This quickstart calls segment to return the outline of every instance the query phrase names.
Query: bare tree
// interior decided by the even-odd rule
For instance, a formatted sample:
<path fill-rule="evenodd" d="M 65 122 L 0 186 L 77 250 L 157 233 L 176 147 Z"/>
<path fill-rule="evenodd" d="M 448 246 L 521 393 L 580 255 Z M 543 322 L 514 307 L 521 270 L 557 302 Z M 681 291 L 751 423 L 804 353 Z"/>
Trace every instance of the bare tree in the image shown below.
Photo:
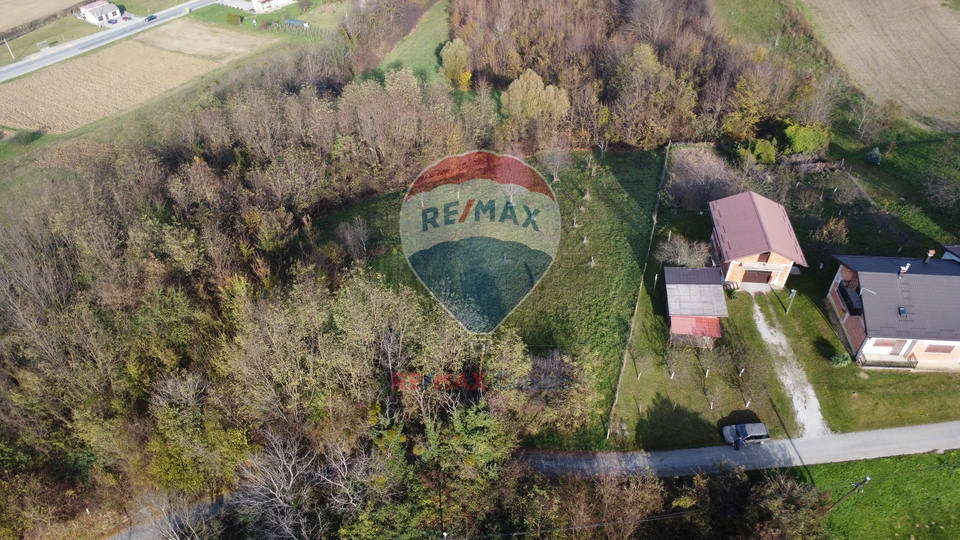
<path fill-rule="evenodd" d="M 252 457 L 240 466 L 240 486 L 231 499 L 231 507 L 256 527 L 258 534 L 266 538 L 307 540 L 319 537 L 326 527 L 321 505 L 315 494 L 316 483 L 320 480 L 318 457 L 311 449 L 302 449 L 295 437 L 284 436 L 274 432 L 268 432 L 263 453 Z"/>
<path fill-rule="evenodd" d="M 553 176 L 553 183 L 559 182 L 559 173 L 569 167 L 570 162 L 568 138 L 566 134 L 556 133 L 551 138 L 543 155 L 544 161 Z"/>
<path fill-rule="evenodd" d="M 663 262 L 668 262 L 682 266 L 693 267 L 704 267 L 710 256 L 710 247 L 706 242 L 692 241 L 679 234 L 673 234 L 669 240 L 662 243 L 658 246 L 656 253 L 657 258 Z"/>
<path fill-rule="evenodd" d="M 201 540 L 220 537 L 222 530 L 216 517 L 222 510 L 222 503 L 207 503 L 195 501 L 181 492 L 157 491 L 143 491 L 136 498 L 135 505 L 154 528 L 163 540 Z"/>

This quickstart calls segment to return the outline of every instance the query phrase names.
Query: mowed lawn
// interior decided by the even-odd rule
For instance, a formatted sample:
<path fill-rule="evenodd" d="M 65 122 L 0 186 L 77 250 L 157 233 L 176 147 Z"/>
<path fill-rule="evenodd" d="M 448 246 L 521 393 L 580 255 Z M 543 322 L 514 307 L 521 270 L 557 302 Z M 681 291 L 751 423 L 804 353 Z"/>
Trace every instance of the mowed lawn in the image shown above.
<path fill-rule="evenodd" d="M 439 78 L 440 58 L 439 53 L 443 46 L 449 39 L 449 0 L 439 2 L 424 14 L 423 19 L 413 32 L 397 45 L 386 57 L 378 67 L 376 71 L 383 73 L 391 69 L 406 67 L 411 69 L 417 76 L 426 81 L 431 81 Z"/>
<path fill-rule="evenodd" d="M 25 57 L 38 53 L 37 43 L 44 41 L 51 47 L 61 45 L 70 41 L 102 31 L 98 27 L 73 17 L 62 18 L 29 33 L 8 42 L 10 51 L 4 47 L 0 47 L 0 66 L 21 60 Z M 10 54 L 11 50 L 16 58 L 11 58 Z"/>
<path fill-rule="evenodd" d="M 954 450 L 941 454 L 925 454 L 812 466 L 792 469 L 791 474 L 822 489 L 831 491 L 831 504 L 836 502 L 853 488 L 853 484 L 862 481 L 868 476 L 872 479 L 860 489 L 838 504 L 828 516 L 828 525 L 835 538 L 849 540 L 875 540 L 879 539 L 954 540 L 960 537 L 960 451 Z"/>

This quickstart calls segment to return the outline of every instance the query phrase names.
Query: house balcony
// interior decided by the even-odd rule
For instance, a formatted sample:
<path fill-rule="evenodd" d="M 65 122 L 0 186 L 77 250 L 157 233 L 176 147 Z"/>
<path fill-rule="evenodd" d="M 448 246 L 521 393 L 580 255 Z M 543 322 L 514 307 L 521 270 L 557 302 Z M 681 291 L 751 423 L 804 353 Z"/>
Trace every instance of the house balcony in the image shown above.
<path fill-rule="evenodd" d="M 861 353 L 857 360 L 862 367 L 873 368 L 887 368 L 916 369 L 918 364 L 917 360 L 908 359 L 901 356 L 878 354 L 871 354 Z"/>

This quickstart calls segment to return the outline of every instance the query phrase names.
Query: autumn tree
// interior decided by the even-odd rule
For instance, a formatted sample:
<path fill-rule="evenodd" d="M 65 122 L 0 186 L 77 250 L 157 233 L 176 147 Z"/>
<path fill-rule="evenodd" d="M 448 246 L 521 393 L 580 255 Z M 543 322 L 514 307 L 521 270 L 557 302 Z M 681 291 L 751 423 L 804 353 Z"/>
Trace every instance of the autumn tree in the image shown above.
<path fill-rule="evenodd" d="M 568 94 L 564 89 L 551 85 L 545 85 L 541 77 L 528 68 L 517 80 L 513 81 L 501 96 L 501 110 L 507 118 L 506 130 L 511 141 L 520 141 L 529 136 L 535 145 L 540 139 L 553 133 L 566 121 L 570 110 L 570 102 Z"/>
<path fill-rule="evenodd" d="M 465 43 L 460 38 L 457 38 L 445 44 L 440 53 L 441 59 L 441 70 L 445 78 L 461 91 L 465 91 L 470 89 L 470 72 L 468 69 L 468 62 L 469 52 Z"/>
<path fill-rule="evenodd" d="M 731 96 L 729 106 L 731 110 L 723 119 L 722 127 L 726 135 L 732 139 L 739 141 L 751 138 L 756 134 L 756 127 L 760 120 L 766 116 L 768 109 L 768 96 L 770 89 L 770 85 L 763 77 L 756 73 L 750 72 L 741 76 L 737 82 L 733 96 Z"/>
<path fill-rule="evenodd" d="M 612 84 L 617 95 L 612 108 L 613 121 L 623 141 L 642 148 L 648 148 L 660 145 L 676 135 L 694 118 L 694 108 L 696 101 L 696 93 L 690 84 L 677 78 L 673 70 L 660 64 L 650 46 L 638 44 L 630 55 L 621 60 Z"/>

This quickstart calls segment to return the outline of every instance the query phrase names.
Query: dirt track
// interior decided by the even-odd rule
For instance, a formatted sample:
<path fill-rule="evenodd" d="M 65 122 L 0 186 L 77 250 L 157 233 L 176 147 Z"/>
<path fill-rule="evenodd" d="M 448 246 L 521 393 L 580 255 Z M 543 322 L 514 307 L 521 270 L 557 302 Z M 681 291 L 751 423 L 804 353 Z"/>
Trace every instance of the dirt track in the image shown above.
<path fill-rule="evenodd" d="M 941 0 L 805 0 L 821 38 L 859 86 L 874 100 L 895 99 L 903 103 L 909 113 L 940 129 L 960 131 L 960 21 L 960 12 L 941 5 Z"/>
<path fill-rule="evenodd" d="M 79 0 L 33 0 L 29 1 L 17 0 L 0 0 L 0 13 L 4 14 L 0 22 L 0 31 L 7 30 L 36 19 L 42 18 L 79 3 Z"/>

